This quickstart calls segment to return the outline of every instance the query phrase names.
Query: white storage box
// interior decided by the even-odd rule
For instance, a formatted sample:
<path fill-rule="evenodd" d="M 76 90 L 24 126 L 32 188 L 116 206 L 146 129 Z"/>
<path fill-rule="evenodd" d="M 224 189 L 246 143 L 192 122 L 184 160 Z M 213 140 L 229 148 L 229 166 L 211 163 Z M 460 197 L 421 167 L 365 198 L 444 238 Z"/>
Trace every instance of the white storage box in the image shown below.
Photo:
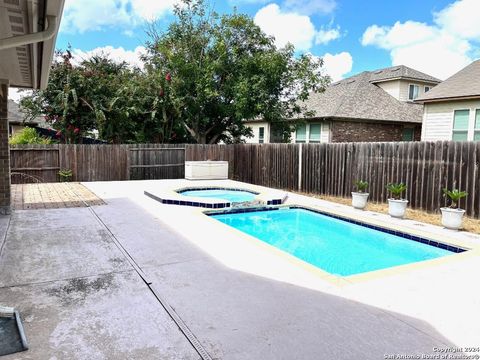
<path fill-rule="evenodd" d="M 192 180 L 209 180 L 228 179 L 228 161 L 185 161 L 185 179 Z"/>

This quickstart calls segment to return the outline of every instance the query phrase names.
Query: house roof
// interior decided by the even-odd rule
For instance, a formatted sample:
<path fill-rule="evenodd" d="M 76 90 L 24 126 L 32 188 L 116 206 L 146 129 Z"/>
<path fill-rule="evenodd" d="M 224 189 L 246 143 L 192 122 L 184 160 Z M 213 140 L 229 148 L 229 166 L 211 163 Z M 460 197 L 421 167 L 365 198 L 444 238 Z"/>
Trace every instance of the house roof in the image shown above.
<path fill-rule="evenodd" d="M 441 80 L 432 76 L 408 67 L 403 65 L 400 65 L 392 67 L 371 71 L 371 75 L 370 82 L 375 83 L 381 82 L 399 79 L 405 79 L 414 80 L 437 84 L 441 82 Z"/>
<path fill-rule="evenodd" d="M 386 92 L 371 81 L 379 76 L 373 72 L 363 72 L 359 74 L 332 84 L 322 93 L 311 94 L 309 98 L 304 104 L 311 111 L 315 113 L 314 118 L 330 118 L 359 119 L 390 122 L 421 123 L 423 115 L 423 105 L 400 101 Z"/>
<path fill-rule="evenodd" d="M 429 91 L 423 96 L 415 100 L 421 102 L 445 101 L 448 100 L 470 98 L 480 98 L 480 60 L 477 60 L 472 63 Z"/>
<path fill-rule="evenodd" d="M 45 121 L 40 117 L 35 118 L 31 121 L 25 122 L 25 116 L 24 114 L 17 103 L 12 100 L 8 100 L 8 120 L 9 124 L 20 124 L 31 125 L 36 126 L 47 127 L 47 125 Z"/>
<path fill-rule="evenodd" d="M 55 41 L 59 26 L 65 0 L 39 0 L 35 1 L 19 0 L 0 0 L 0 44 L 2 48 L 0 52 L 0 79 L 7 80 L 12 87 L 31 88 L 44 88 L 47 83 L 54 51 Z"/>

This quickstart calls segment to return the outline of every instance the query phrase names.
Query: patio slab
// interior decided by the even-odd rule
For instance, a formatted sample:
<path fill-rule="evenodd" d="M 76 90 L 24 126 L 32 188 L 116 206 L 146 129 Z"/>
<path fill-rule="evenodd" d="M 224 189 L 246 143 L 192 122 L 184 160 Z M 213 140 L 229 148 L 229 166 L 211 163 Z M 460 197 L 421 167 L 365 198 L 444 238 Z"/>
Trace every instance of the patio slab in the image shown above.
<path fill-rule="evenodd" d="M 92 205 L 100 205 L 104 202 L 80 183 L 71 182 L 65 182 L 63 183 L 44 183 L 22 184 L 15 184 L 11 185 L 12 197 L 12 208 L 16 210 L 64 208 L 77 207 L 84 207 Z"/>
<path fill-rule="evenodd" d="M 107 205 L 94 209 L 108 227 L 114 230 L 117 239 L 127 239 L 129 234 L 137 234 L 149 248 L 164 248 L 165 244 L 152 229 L 161 226 L 172 238 L 182 248 L 190 242 L 189 259 L 177 254 L 170 254 L 169 262 L 159 261 L 154 266 L 151 258 L 134 257 L 139 266 L 145 271 L 154 288 L 170 303 L 212 356 L 223 359 L 305 359 L 324 358 L 347 359 L 356 358 L 369 359 L 382 358 L 386 354 L 399 352 L 411 354 L 431 354 L 434 346 L 445 347 L 453 344 L 424 321 L 350 300 L 325 292 L 288 284 L 229 267 L 208 254 L 202 246 L 206 246 L 213 234 L 214 226 L 207 222 L 202 230 L 198 228 L 200 220 L 184 208 L 156 204 L 151 199 L 135 198 L 119 198 L 115 195 L 107 200 Z M 137 250 L 135 241 L 121 242 L 132 256 Z M 233 246 L 227 234 L 222 232 L 218 234 L 228 246 Z M 133 216 L 133 221 L 127 225 L 121 225 L 121 218 Z M 234 251 L 238 258 L 248 263 L 243 253 Z M 184 239 L 173 227 L 185 234 L 189 233 L 191 237 Z M 192 236 L 196 232 L 198 240 L 192 241 Z M 254 254 L 250 253 L 250 261 L 254 263 Z M 137 223 L 137 217 L 144 219 Z"/>
<path fill-rule="evenodd" d="M 83 208 L 70 209 L 13 211 L 5 243 L 0 254 L 0 304 L 15 307 L 21 314 L 29 346 L 29 351 L 2 357 L 4 359 L 199 359 L 198 354 L 165 311 L 152 292 L 113 241 L 111 236 L 89 209 Z M 6 223 L 8 218 L 0 218 L 0 234 Z"/>
<path fill-rule="evenodd" d="M 111 239 L 109 235 L 92 216 L 87 209 L 70 210 L 62 215 L 62 210 L 24 211 L 15 212 L 12 218 L 7 240 L 0 256 L 0 286 L 7 286 L 41 282 L 87 276 L 131 269 L 128 263 Z M 49 222 L 49 226 L 43 227 L 45 221 Z M 69 215 L 75 215 L 72 219 Z"/>
<path fill-rule="evenodd" d="M 0 288 L 0 303 L 14 305 L 20 310 L 29 346 L 27 351 L 2 357 L 2 360 L 25 359 L 173 359 L 198 359 L 198 356 L 164 311 L 152 294 L 133 270 L 121 273 L 113 273 L 83 278 L 74 278 L 63 281 L 56 281 L 32 285 Z"/>
<path fill-rule="evenodd" d="M 164 310 L 146 284 L 132 268 L 131 261 L 141 268 L 152 289 L 165 299 L 196 337 L 213 359 L 384 359 L 386 355 L 404 354 L 413 355 L 432 354 L 434 347 L 444 348 L 457 345 L 457 339 L 467 340 L 474 347 L 478 314 L 472 312 L 478 299 L 475 293 L 465 301 L 455 301 L 454 294 L 445 299 L 429 285 L 438 286 L 441 279 L 446 287 L 463 275 L 462 285 L 475 279 L 476 259 L 412 271 L 362 283 L 335 285 L 240 236 L 226 226 L 201 214 L 197 208 L 161 204 L 143 195 L 146 186 L 160 187 L 164 184 L 171 186 L 171 181 L 137 181 L 131 182 L 91 183 L 86 185 L 105 201 L 107 205 L 71 209 L 19 211 L 13 213 L 5 245 L 0 256 L 0 304 L 17 306 L 22 313 L 31 349 L 21 354 L 20 359 L 133 359 L 198 359 L 198 355 Z M 445 314 L 445 321 L 438 318 L 441 309 Z M 457 324 L 451 319 L 457 314 Z"/>

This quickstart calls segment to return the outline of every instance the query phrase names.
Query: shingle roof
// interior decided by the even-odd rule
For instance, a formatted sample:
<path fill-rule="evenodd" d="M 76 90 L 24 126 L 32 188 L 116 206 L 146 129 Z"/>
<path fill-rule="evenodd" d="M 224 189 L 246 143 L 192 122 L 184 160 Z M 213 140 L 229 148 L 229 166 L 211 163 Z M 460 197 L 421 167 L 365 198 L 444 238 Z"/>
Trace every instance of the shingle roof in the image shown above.
<path fill-rule="evenodd" d="M 476 97 L 480 97 L 480 60 L 477 60 L 472 63 L 455 74 L 440 84 L 436 86 L 422 97 L 417 99 L 416 101 L 421 102 L 438 101 L 443 99 L 448 100 L 455 98 Z"/>
<path fill-rule="evenodd" d="M 17 103 L 12 100 L 8 100 L 8 119 L 9 123 L 32 125 L 35 125 L 42 126 L 46 127 L 46 124 L 41 117 L 37 117 L 32 121 L 25 122 L 25 115 L 22 111 Z"/>
<path fill-rule="evenodd" d="M 373 83 L 391 80 L 394 79 L 414 79 L 416 80 L 434 83 L 439 83 L 442 81 L 439 79 L 434 77 L 403 65 L 402 65 L 376 70 L 371 72 L 371 76 L 370 81 Z"/>
<path fill-rule="evenodd" d="M 357 119 L 412 123 L 421 123 L 423 115 L 423 105 L 407 102 L 403 102 L 390 95 L 378 86 L 371 82 L 373 75 L 379 75 L 372 72 L 363 72 L 359 74 L 332 84 L 323 93 L 311 94 L 308 100 L 304 103 L 307 107 L 307 109 L 315 113 L 314 118 L 334 118 Z"/>

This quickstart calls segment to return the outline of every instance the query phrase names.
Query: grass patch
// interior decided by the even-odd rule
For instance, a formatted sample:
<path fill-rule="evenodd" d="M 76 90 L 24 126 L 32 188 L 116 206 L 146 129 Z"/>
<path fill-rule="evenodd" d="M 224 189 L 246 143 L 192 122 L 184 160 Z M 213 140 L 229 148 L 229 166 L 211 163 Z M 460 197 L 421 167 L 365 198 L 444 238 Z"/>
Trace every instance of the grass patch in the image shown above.
<path fill-rule="evenodd" d="M 405 219 L 408 219 L 430 224 L 441 226 L 441 213 L 431 213 L 421 210 L 407 208 Z M 480 220 L 470 217 L 464 216 L 463 227 L 463 231 L 472 232 L 470 233 L 480 234 Z M 303 195 L 341 204 L 351 206 L 351 198 L 346 198 L 333 196 L 313 194 L 309 194 L 301 193 Z M 366 210 L 381 213 L 388 213 L 388 203 L 376 203 L 368 202 Z"/>

